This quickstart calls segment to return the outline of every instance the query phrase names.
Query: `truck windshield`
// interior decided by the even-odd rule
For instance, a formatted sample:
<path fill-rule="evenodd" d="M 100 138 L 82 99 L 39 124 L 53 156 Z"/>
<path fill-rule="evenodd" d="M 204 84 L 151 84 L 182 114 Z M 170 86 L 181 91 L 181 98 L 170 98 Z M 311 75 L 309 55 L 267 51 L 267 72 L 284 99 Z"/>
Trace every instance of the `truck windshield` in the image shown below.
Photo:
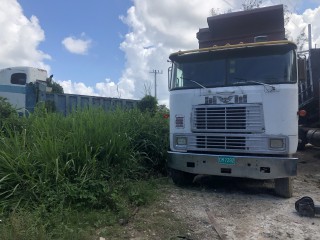
<path fill-rule="evenodd" d="M 173 59 L 173 69 L 170 89 L 205 88 L 238 85 L 254 85 L 258 83 L 274 84 L 287 83 L 293 83 L 297 81 L 295 51 L 288 47 L 271 46 L 273 47 L 240 49 L 216 52 L 211 52 L 199 53 L 179 56 Z"/>

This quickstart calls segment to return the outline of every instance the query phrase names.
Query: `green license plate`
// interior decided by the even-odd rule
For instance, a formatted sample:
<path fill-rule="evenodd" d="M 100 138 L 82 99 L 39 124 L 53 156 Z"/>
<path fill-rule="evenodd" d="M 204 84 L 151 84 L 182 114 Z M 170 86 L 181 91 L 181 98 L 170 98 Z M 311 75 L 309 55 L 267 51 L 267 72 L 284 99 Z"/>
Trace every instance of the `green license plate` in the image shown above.
<path fill-rule="evenodd" d="M 235 165 L 236 161 L 235 162 L 235 157 L 225 156 L 219 156 L 218 159 L 218 163 L 220 164 L 231 165 Z"/>

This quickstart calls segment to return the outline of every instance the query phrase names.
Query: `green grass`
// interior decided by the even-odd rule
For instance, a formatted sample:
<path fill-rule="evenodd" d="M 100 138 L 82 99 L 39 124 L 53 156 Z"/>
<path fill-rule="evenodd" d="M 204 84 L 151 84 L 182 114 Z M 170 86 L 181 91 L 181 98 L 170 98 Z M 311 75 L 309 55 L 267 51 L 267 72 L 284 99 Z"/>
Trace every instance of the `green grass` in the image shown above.
<path fill-rule="evenodd" d="M 122 223 L 127 223 L 134 212 L 135 204 L 130 205 L 117 211 L 113 211 L 106 209 L 79 208 L 75 209 L 71 207 L 67 208 L 63 206 L 48 210 L 45 205 L 40 205 L 32 209 L 19 208 L 7 215 L 0 215 L 1 222 L 0 225 L 0 231 L 1 239 L 5 240 L 26 239 L 81 239 L 97 239 L 100 232 L 99 229 L 103 229 L 107 228 L 112 229 L 119 229 L 123 227 Z M 135 191 L 136 194 L 130 194 L 134 201 L 138 201 L 136 204 L 146 206 L 152 203 L 156 196 L 156 192 L 151 182 L 135 183 L 135 186 L 139 188 L 130 191 Z M 118 199 L 125 196 L 117 196 Z M 142 195 L 138 198 L 136 197 Z"/>
<path fill-rule="evenodd" d="M 155 199 L 155 187 L 152 179 L 159 174 L 165 172 L 166 160 L 166 153 L 168 142 L 168 120 L 163 118 L 160 113 L 152 114 L 135 110 L 125 111 L 120 109 L 107 113 L 100 109 L 89 109 L 81 111 L 76 111 L 66 117 L 56 113 L 48 113 L 40 106 L 32 116 L 18 120 L 23 122 L 22 128 L 15 128 L 10 125 L 3 124 L 0 133 L 0 214 L 0 235 L 8 239 L 89 239 L 96 225 L 113 223 L 120 219 L 129 219 L 132 210 L 136 207 L 147 204 Z M 89 212 L 93 214 L 92 221 Z"/>
<path fill-rule="evenodd" d="M 103 237 L 110 240 L 135 239 L 160 239 L 158 240 L 166 239 L 170 240 L 181 239 L 203 239 L 196 234 L 194 234 L 190 228 L 185 222 L 178 218 L 172 210 L 172 207 L 167 197 L 171 194 L 168 190 L 172 188 L 172 181 L 165 177 L 156 180 L 157 186 L 156 192 L 158 201 L 154 201 L 135 209 L 135 213 L 126 224 L 122 224 L 106 225 L 96 230 L 99 237 Z"/>
<path fill-rule="evenodd" d="M 31 211 L 27 211 L 23 209 L 13 212 L 0 223 L 0 229 L 1 239 L 6 240 L 12 240 L 19 239 L 23 240 L 36 239 L 40 240 L 63 239 L 92 240 L 101 237 L 108 239 L 118 240 L 135 238 L 140 239 L 180 239 L 184 237 L 188 237 L 189 230 L 188 226 L 176 217 L 166 202 L 166 189 L 171 187 L 167 178 L 154 180 L 135 183 L 134 191 L 142 190 L 139 195 L 143 196 L 147 201 L 142 204 L 132 205 L 123 212 L 116 212 L 103 209 L 98 210 L 94 209 L 87 209 L 77 210 L 70 208 L 57 208 L 53 211 L 47 211 L 45 207 L 41 205 Z M 156 197 L 158 201 L 153 201 Z M 137 194 L 132 195 L 137 197 Z"/>

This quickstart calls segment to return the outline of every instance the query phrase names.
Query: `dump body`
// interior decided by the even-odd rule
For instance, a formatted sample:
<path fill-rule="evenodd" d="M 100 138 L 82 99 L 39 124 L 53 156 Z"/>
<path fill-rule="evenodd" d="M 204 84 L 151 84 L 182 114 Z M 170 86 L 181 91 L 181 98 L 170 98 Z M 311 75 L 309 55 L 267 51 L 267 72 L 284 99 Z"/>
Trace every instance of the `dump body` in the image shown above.
<path fill-rule="evenodd" d="M 222 46 L 228 44 L 237 44 L 241 42 L 246 43 L 252 43 L 256 37 L 263 36 L 269 41 L 284 40 L 285 38 L 285 33 L 283 13 L 283 5 L 270 6 L 272 7 L 259 8 L 250 10 L 212 16 L 207 18 L 208 28 L 201 28 L 197 34 L 197 38 L 199 42 L 199 48 L 205 48 L 215 46 Z"/>
<path fill-rule="evenodd" d="M 64 94 L 50 93 L 46 93 L 40 96 L 38 101 L 49 102 L 54 103 L 54 110 L 63 114 L 66 115 L 77 109 L 84 109 L 90 107 L 99 107 L 106 111 L 111 111 L 117 108 L 128 109 L 132 109 L 137 106 L 138 100 L 126 99 L 112 98 L 108 97 L 90 96 L 74 94 Z"/>

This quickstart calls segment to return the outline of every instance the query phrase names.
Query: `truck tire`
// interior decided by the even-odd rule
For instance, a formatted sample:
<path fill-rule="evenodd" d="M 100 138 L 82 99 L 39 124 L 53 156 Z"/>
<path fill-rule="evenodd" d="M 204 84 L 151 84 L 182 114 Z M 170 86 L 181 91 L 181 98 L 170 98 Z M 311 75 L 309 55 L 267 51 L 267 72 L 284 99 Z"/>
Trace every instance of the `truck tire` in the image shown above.
<path fill-rule="evenodd" d="M 174 169 L 171 169 L 171 177 L 175 185 L 180 186 L 180 187 L 187 186 L 192 184 L 195 176 L 195 174 L 185 172 Z"/>
<path fill-rule="evenodd" d="M 292 197 L 293 189 L 292 183 L 292 179 L 289 177 L 287 178 L 283 178 L 275 179 L 275 191 L 277 195 L 285 198 L 289 198 Z"/>
<path fill-rule="evenodd" d="M 305 150 L 305 146 L 307 143 L 307 134 L 305 130 L 299 127 L 298 134 L 298 140 L 299 138 L 298 146 L 297 150 L 301 151 Z"/>

